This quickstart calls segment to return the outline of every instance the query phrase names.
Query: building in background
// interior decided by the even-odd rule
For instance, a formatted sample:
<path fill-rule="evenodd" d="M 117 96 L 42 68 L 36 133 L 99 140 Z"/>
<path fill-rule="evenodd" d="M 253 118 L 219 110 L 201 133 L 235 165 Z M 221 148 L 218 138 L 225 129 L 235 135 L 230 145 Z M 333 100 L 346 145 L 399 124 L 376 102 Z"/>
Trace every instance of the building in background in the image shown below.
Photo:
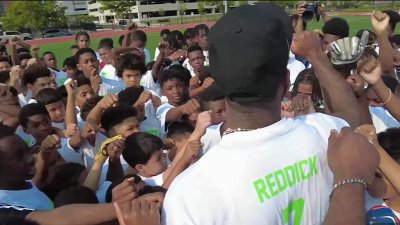
<path fill-rule="evenodd" d="M 65 15 L 69 17 L 71 16 L 84 15 L 88 15 L 88 1 L 86 0 L 74 0 L 64 1 L 60 0 L 56 2 L 59 6 L 67 8 L 65 10 Z"/>
<path fill-rule="evenodd" d="M 88 1 L 89 16 L 93 16 L 97 18 L 97 22 L 102 24 L 107 23 L 117 23 L 122 20 L 130 20 L 137 23 L 139 25 L 148 25 L 152 23 L 174 19 L 188 19 L 202 16 L 213 15 L 221 15 L 223 10 L 224 9 L 218 9 L 214 6 L 207 6 L 204 2 L 199 2 L 195 0 L 186 0 L 182 1 L 170 0 L 146 0 L 136 1 L 136 5 L 132 7 L 132 13 L 130 14 L 130 18 L 119 18 L 113 13 L 108 10 L 103 12 L 100 12 L 101 3 L 95 0 Z M 229 3 L 231 9 L 237 6 L 249 2 L 248 1 L 241 1 L 224 1 Z M 202 7 L 202 11 L 198 9 Z"/>

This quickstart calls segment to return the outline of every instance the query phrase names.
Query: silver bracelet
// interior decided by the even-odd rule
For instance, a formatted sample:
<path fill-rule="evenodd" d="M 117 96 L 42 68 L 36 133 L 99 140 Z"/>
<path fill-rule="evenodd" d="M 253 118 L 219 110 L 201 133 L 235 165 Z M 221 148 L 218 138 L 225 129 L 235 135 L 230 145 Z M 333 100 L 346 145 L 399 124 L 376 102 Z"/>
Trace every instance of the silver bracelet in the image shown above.
<path fill-rule="evenodd" d="M 345 184 L 352 184 L 356 183 L 364 185 L 365 188 L 367 188 L 367 184 L 364 180 L 357 178 L 350 178 L 352 179 L 347 179 L 343 180 L 338 183 L 334 184 L 333 188 L 332 189 L 330 196 L 329 194 L 329 199 L 330 201 L 332 197 L 335 190 L 341 186 Z"/>

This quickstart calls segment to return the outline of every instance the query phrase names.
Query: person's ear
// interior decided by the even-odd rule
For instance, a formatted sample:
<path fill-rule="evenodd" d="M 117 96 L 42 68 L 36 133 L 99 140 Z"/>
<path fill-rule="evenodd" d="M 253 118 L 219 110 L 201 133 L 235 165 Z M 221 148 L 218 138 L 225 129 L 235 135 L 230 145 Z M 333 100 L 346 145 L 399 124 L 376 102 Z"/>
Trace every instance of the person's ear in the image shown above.
<path fill-rule="evenodd" d="M 142 174 L 146 171 L 145 170 L 142 164 L 139 164 L 135 165 L 134 169 L 139 173 Z"/>
<path fill-rule="evenodd" d="M 76 64 L 77 69 L 80 71 L 82 71 L 82 69 L 80 65 L 81 64 Z"/>

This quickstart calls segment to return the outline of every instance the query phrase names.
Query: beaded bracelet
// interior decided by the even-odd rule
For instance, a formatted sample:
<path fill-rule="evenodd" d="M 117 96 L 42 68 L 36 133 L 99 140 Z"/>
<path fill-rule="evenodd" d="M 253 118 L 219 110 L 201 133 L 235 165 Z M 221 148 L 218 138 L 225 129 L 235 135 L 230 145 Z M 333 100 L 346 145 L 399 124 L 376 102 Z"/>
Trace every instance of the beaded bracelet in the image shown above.
<path fill-rule="evenodd" d="M 329 199 L 330 201 L 332 197 L 335 190 L 341 186 L 345 184 L 358 183 L 364 185 L 365 188 L 367 188 L 367 184 L 364 180 L 357 178 L 350 178 L 352 179 L 347 179 L 343 180 L 338 183 L 334 184 L 333 188 L 332 189 L 331 194 L 329 195 Z"/>

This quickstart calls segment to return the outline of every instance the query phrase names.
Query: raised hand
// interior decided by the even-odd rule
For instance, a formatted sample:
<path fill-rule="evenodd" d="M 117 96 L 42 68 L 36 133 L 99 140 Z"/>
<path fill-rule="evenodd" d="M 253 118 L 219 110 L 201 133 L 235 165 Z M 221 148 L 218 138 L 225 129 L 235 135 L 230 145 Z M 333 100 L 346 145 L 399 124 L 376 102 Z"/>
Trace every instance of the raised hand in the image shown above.
<path fill-rule="evenodd" d="M 372 15 L 371 16 L 371 22 L 373 29 L 374 27 L 375 32 L 378 36 L 387 35 L 390 17 L 387 14 L 380 11 L 374 11 Z"/>
<path fill-rule="evenodd" d="M 123 204 L 114 203 L 118 220 L 121 225 L 145 224 L 148 225 L 157 225 L 161 224 L 160 219 L 160 211 L 159 213 L 160 204 L 155 201 L 149 201 L 146 196 L 152 194 L 148 194 L 135 199 L 131 202 L 127 202 Z M 155 194 L 157 193 L 152 193 Z"/>
<path fill-rule="evenodd" d="M 332 130 L 328 142 L 328 164 L 334 175 L 335 183 L 345 179 L 358 178 L 370 183 L 373 181 L 375 173 L 379 164 L 379 156 L 373 145 L 362 135 L 353 131 L 348 127 L 342 129 L 339 134 L 336 130 Z"/>
<path fill-rule="evenodd" d="M 102 82 L 101 78 L 97 72 L 97 69 L 93 69 L 90 76 L 90 81 L 93 88 L 93 89 L 98 90 L 100 89 L 100 85 Z"/>
<path fill-rule="evenodd" d="M 19 79 L 20 79 L 22 71 L 22 68 L 18 65 L 11 67 L 10 74 L 10 80 L 15 81 Z"/>
<path fill-rule="evenodd" d="M 118 101 L 118 99 L 117 95 L 111 94 L 107 94 L 99 101 L 97 105 L 103 110 L 110 108 L 115 107 Z"/>
<path fill-rule="evenodd" d="M 115 162 L 120 160 L 120 157 L 124 148 L 125 148 L 125 143 L 124 139 L 120 139 L 122 140 L 117 140 L 107 145 L 107 153 L 111 162 Z"/>
<path fill-rule="evenodd" d="M 199 87 L 201 82 L 199 78 L 197 77 L 199 76 L 195 76 L 191 78 L 190 81 L 190 86 L 191 88 L 195 88 Z"/>
<path fill-rule="evenodd" d="M 64 85 L 69 96 L 70 95 L 74 95 L 74 91 L 77 87 L 76 81 L 75 81 L 70 78 L 68 79 L 69 81 Z"/>
<path fill-rule="evenodd" d="M 65 132 L 64 132 L 66 137 L 71 137 L 77 132 L 79 132 L 79 129 L 77 125 L 76 124 L 72 124 L 72 123 L 70 124 L 66 124 L 66 127 Z"/>
<path fill-rule="evenodd" d="M 315 112 L 314 104 L 311 99 L 311 96 L 298 93 L 291 101 L 291 107 L 294 111 L 294 116 L 302 115 L 306 115 Z"/>
<path fill-rule="evenodd" d="M 96 135 L 96 134 L 99 129 L 99 127 L 94 124 L 88 121 L 86 121 L 83 128 L 81 132 L 81 137 L 85 139 L 89 140 L 93 139 Z"/>
<path fill-rule="evenodd" d="M 364 95 L 364 82 L 363 78 L 356 73 L 354 73 L 352 74 L 346 78 L 346 81 L 352 89 L 355 94 L 358 98 Z"/>
<path fill-rule="evenodd" d="M 292 108 L 291 107 L 291 102 L 290 100 L 286 100 L 281 102 L 281 117 L 284 118 L 282 117 L 290 118 L 294 117 L 294 112 Z"/>
<path fill-rule="evenodd" d="M 171 149 L 175 147 L 175 142 L 174 140 L 169 138 L 164 138 L 166 139 L 162 139 L 163 150 L 164 149 Z"/>
<path fill-rule="evenodd" d="M 59 136 L 55 134 L 51 134 L 53 135 L 49 135 L 42 141 L 41 146 L 41 152 L 48 152 L 50 153 L 61 147 L 61 142 Z"/>
<path fill-rule="evenodd" d="M 296 9 L 296 13 L 294 14 L 297 14 L 301 19 L 302 17 L 302 16 L 305 10 L 305 4 L 301 4 L 299 5 L 298 5 Z"/>
<path fill-rule="evenodd" d="M 129 202 L 129 203 L 138 196 L 136 186 L 134 182 L 134 178 L 132 177 L 124 180 L 123 182 L 116 186 L 112 190 L 112 202 L 115 202 L 119 204 L 123 204 Z"/>
<path fill-rule="evenodd" d="M 202 87 L 205 89 L 207 89 L 212 86 L 215 82 L 211 77 L 207 77 L 207 79 L 206 77 L 202 84 Z"/>
<path fill-rule="evenodd" d="M 377 136 L 376 131 L 374 126 L 370 124 L 365 124 L 356 128 L 355 131 L 363 135 L 375 146 L 379 145 L 377 138 Z"/>
<path fill-rule="evenodd" d="M 183 114 L 188 115 L 190 115 L 194 113 L 199 111 L 200 110 L 200 106 L 199 102 L 195 99 L 190 99 L 189 101 L 184 104 L 182 110 Z"/>
<path fill-rule="evenodd" d="M 147 91 L 143 91 L 140 95 L 138 99 L 135 104 L 144 104 L 149 100 L 150 100 L 152 96 L 151 92 Z"/>
<path fill-rule="evenodd" d="M 357 69 L 357 73 L 368 83 L 372 85 L 375 85 L 381 78 L 381 74 L 382 72 L 380 64 L 373 56 L 369 56 L 364 58 L 360 61 Z"/>
<path fill-rule="evenodd" d="M 319 53 L 323 54 L 321 47 L 318 43 L 320 43 L 320 39 L 318 34 L 314 32 L 303 32 L 298 34 L 296 32 L 293 36 L 293 38 L 291 46 L 291 50 L 293 54 L 302 56 L 307 58 L 308 59 L 317 57 Z"/>
<path fill-rule="evenodd" d="M 184 160 L 188 162 L 192 162 L 194 160 L 198 159 L 200 151 L 201 151 L 202 145 L 200 141 L 201 140 L 191 140 L 190 142 L 189 140 L 186 146 L 185 150 L 182 157 L 183 157 Z"/>

